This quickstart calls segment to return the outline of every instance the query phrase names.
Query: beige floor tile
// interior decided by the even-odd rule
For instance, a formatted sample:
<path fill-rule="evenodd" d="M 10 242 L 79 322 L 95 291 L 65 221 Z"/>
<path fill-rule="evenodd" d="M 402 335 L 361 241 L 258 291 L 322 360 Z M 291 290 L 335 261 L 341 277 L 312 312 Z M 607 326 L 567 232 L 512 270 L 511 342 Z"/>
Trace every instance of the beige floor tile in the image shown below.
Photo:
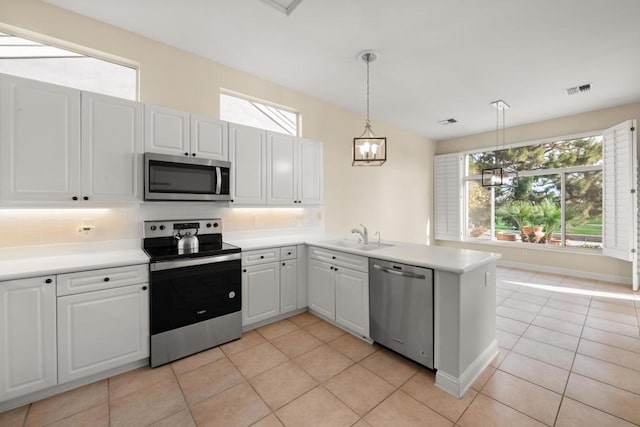
<path fill-rule="evenodd" d="M 39 426 L 51 423 L 68 417 L 107 402 L 108 398 L 108 385 L 107 380 L 103 380 L 38 401 L 32 404 L 27 415 L 25 426 Z"/>
<path fill-rule="evenodd" d="M 507 373 L 497 370 L 482 390 L 482 394 L 486 395 L 531 417 L 548 425 L 553 425 L 561 401 L 562 395 L 546 389 Z"/>
<path fill-rule="evenodd" d="M 306 331 L 301 329 L 298 329 L 288 334 L 284 335 L 272 340 L 272 344 L 274 345 L 282 352 L 290 358 L 294 358 L 311 350 L 322 345 L 324 343 Z"/>
<path fill-rule="evenodd" d="M 640 372 L 640 354 L 634 352 L 587 340 L 581 340 L 577 352 L 589 356 L 602 360 L 615 362 L 617 364 Z"/>
<path fill-rule="evenodd" d="M 498 347 L 498 355 L 494 358 L 490 364 L 491 367 L 498 368 L 503 361 L 510 352 L 510 350 L 504 348 Z"/>
<path fill-rule="evenodd" d="M 526 293 L 518 292 L 514 292 L 510 298 L 516 300 L 518 300 L 539 305 L 539 306 L 543 306 L 549 299 L 549 297 L 544 297 L 532 295 Z"/>
<path fill-rule="evenodd" d="M 195 405 L 191 408 L 192 414 L 198 427 L 219 426 L 248 426 L 268 415 L 270 411 L 267 406 L 254 391 L 248 383 L 244 382 L 243 383 L 216 395 Z"/>
<path fill-rule="evenodd" d="M 570 351 L 575 352 L 579 343 L 580 338 L 577 336 L 566 334 L 546 328 L 533 325 L 531 325 L 527 330 L 523 336 L 530 339 L 565 349 Z"/>
<path fill-rule="evenodd" d="M 464 427 L 484 427 L 488 426 L 497 427 L 543 427 L 545 425 L 501 403 L 483 395 L 479 394 L 470 405 L 458 422 L 458 425 Z"/>
<path fill-rule="evenodd" d="M 435 386 L 435 375 L 432 371 L 421 370 L 402 386 L 401 390 L 417 401 L 423 404 L 454 422 L 456 422 L 474 399 L 478 392 L 472 389 L 467 391 L 463 397 L 459 399 L 440 389 Z"/>
<path fill-rule="evenodd" d="M 365 419 L 361 419 L 351 427 L 371 427 L 371 423 L 370 425 Z"/>
<path fill-rule="evenodd" d="M 274 346 L 270 342 L 266 342 L 255 346 L 241 352 L 232 354 L 229 357 L 233 363 L 238 369 L 247 379 L 255 376 L 290 359 Z"/>
<path fill-rule="evenodd" d="M 555 285 L 562 282 L 566 276 L 552 273 L 538 272 L 532 277 L 531 282 L 538 284 L 546 284 Z"/>
<path fill-rule="evenodd" d="M 624 300 L 617 300 L 610 298 L 606 298 L 594 297 L 591 303 L 590 308 L 615 312 L 630 315 L 634 315 L 635 309 L 634 305 L 632 301 Z"/>
<path fill-rule="evenodd" d="M 640 396 L 586 377 L 572 373 L 569 379 L 566 391 L 565 396 L 633 423 L 640 425 Z"/>
<path fill-rule="evenodd" d="M 580 305 L 585 307 L 589 307 L 591 300 L 590 296 L 583 295 L 579 295 L 572 293 L 555 292 L 549 300 L 549 302 L 554 301 L 560 301 L 570 303 L 576 305 Z"/>
<path fill-rule="evenodd" d="M 588 327 L 585 327 L 583 331 L 582 338 L 587 340 L 594 341 L 638 353 L 640 353 L 640 338 L 635 338 L 626 336 Z"/>
<path fill-rule="evenodd" d="M 496 316 L 496 329 L 512 333 L 517 335 L 521 335 L 525 332 L 529 325 L 528 323 L 518 321 L 500 316 Z"/>
<path fill-rule="evenodd" d="M 471 388 L 477 391 L 480 391 L 488 381 L 494 373 L 496 371 L 496 367 L 491 366 L 486 367 L 483 371 L 474 382 L 471 386 Z"/>
<path fill-rule="evenodd" d="M 323 382 L 337 374 L 352 365 L 354 362 L 332 347 L 326 344 L 308 352 L 294 359 L 296 363 L 300 366 L 315 379 L 320 382 Z"/>
<path fill-rule="evenodd" d="M 584 305 L 574 304 L 569 302 L 561 301 L 552 298 L 546 303 L 546 307 L 549 307 L 568 312 L 585 315 L 589 312 L 589 307 Z"/>
<path fill-rule="evenodd" d="M 500 316 L 505 317 L 527 323 L 531 323 L 536 316 L 536 313 L 527 312 L 520 309 L 513 308 L 502 306 L 498 306 L 496 309 L 496 314 Z"/>
<path fill-rule="evenodd" d="M 364 341 L 350 334 L 346 334 L 328 343 L 330 345 L 354 361 L 357 362 L 363 359 L 378 350 L 377 346 Z"/>
<path fill-rule="evenodd" d="M 549 297 L 553 295 L 553 292 L 551 291 L 531 286 L 523 285 L 519 290 L 519 292 L 537 296 L 545 297 Z M 556 285 L 558 281 L 551 281 L 548 283 L 538 283 L 533 280 L 529 283 L 537 284 L 552 285 Z"/>
<path fill-rule="evenodd" d="M 522 337 L 513 348 L 512 351 L 566 370 L 570 370 L 575 353 L 561 348 L 524 337 Z"/>
<path fill-rule="evenodd" d="M 565 287 L 578 287 L 582 289 L 591 289 L 595 288 L 597 281 L 592 279 L 583 278 L 567 276 L 562 280 L 561 285 Z"/>
<path fill-rule="evenodd" d="M 301 368 L 296 363 L 289 361 L 267 371 L 251 379 L 250 383 L 257 392 L 272 410 L 276 410 L 300 396 L 319 384 Z"/>
<path fill-rule="evenodd" d="M 495 304 L 496 307 L 502 304 L 506 298 L 502 296 L 498 295 L 496 295 Z"/>
<path fill-rule="evenodd" d="M 176 361 L 171 364 L 173 370 L 175 375 L 179 375 L 225 357 L 225 356 L 219 347 L 215 347 Z"/>
<path fill-rule="evenodd" d="M 150 425 L 150 427 L 195 427 L 195 423 L 191 415 L 191 411 L 187 409 L 181 411 Z"/>
<path fill-rule="evenodd" d="M 319 339 L 325 342 L 331 341 L 345 334 L 346 332 L 339 328 L 325 321 L 321 321 L 312 324 L 304 328 L 310 333 Z"/>
<path fill-rule="evenodd" d="M 512 351 L 498 369 L 558 393 L 563 394 L 569 374 L 569 371 L 548 364 L 514 352 Z"/>
<path fill-rule="evenodd" d="M 638 327 L 626 324 L 599 318 L 589 316 L 586 321 L 585 325 L 590 327 L 624 335 L 630 336 L 636 338 L 640 338 L 640 333 Z"/>
<path fill-rule="evenodd" d="M 556 427 L 601 427 L 605 426 L 610 427 L 633 427 L 633 424 L 581 403 L 565 397 L 562 402 L 555 426 Z"/>
<path fill-rule="evenodd" d="M 413 399 L 402 391 L 396 391 L 368 414 L 364 419 L 374 427 L 403 426 L 403 427 L 422 426 L 451 426 L 454 424 L 442 416 Z"/>
<path fill-rule="evenodd" d="M 358 365 L 354 365 L 330 379 L 323 386 L 345 403 L 360 416 L 363 416 L 381 402 L 395 390 L 396 388 L 368 370 Z"/>
<path fill-rule="evenodd" d="M 178 376 L 178 381 L 188 404 L 192 406 L 196 403 L 232 387 L 244 381 L 244 377 L 241 374 L 227 358 L 213 362 Z"/>
<path fill-rule="evenodd" d="M 393 385 L 399 387 L 415 374 L 418 370 L 418 365 L 411 361 L 393 352 L 386 349 L 382 349 L 361 361 L 360 364 Z"/>
<path fill-rule="evenodd" d="M 294 331 L 299 328 L 293 323 L 286 319 L 285 319 L 267 325 L 259 328 L 257 330 L 260 334 L 264 336 L 267 340 L 272 340 L 276 338 Z"/>
<path fill-rule="evenodd" d="M 252 330 L 244 333 L 240 339 L 223 345 L 221 347 L 222 351 L 228 356 L 248 349 L 264 343 L 266 342 L 266 339 L 256 331 Z"/>
<path fill-rule="evenodd" d="M 515 334 L 497 329 L 496 329 L 495 333 L 497 342 L 499 347 L 508 349 L 508 350 L 512 349 L 517 342 L 520 337 L 520 335 Z"/>
<path fill-rule="evenodd" d="M 510 308 L 526 312 L 534 313 L 535 314 L 539 313 L 543 305 L 520 300 L 522 299 L 514 299 L 513 296 L 504 301 L 502 305 Z M 537 298 L 544 298 L 542 297 L 538 297 L 524 293 L 518 293 L 522 296 L 527 296 Z"/>
<path fill-rule="evenodd" d="M 22 427 L 24 423 L 29 407 L 28 403 L 27 405 L 3 412 L 0 412 L 0 426 L 7 427 Z"/>
<path fill-rule="evenodd" d="M 103 427 L 109 427 L 109 405 L 107 401 L 93 408 L 88 409 L 79 413 L 51 424 L 47 424 L 47 427 L 76 427 L 80 426 Z"/>
<path fill-rule="evenodd" d="M 252 427 L 282 427 L 283 425 L 278 419 L 274 413 L 271 414 L 252 425 Z"/>
<path fill-rule="evenodd" d="M 350 426 L 359 420 L 359 416 L 323 387 L 319 386 L 285 406 L 276 412 L 277 417 L 282 421 L 285 426 L 307 427 L 331 427 Z"/>
<path fill-rule="evenodd" d="M 112 401 L 136 391 L 147 388 L 161 382 L 169 380 L 175 377 L 170 365 L 166 365 L 156 368 L 144 367 L 137 369 L 109 378 L 109 399 Z"/>
<path fill-rule="evenodd" d="M 303 328 L 319 321 L 323 320 L 309 312 L 306 312 L 293 316 L 287 319 L 300 328 Z"/>
<path fill-rule="evenodd" d="M 136 391 L 130 394 L 110 401 L 110 424 L 112 427 L 123 426 L 138 426 L 147 425 L 161 420 L 172 414 L 188 408 L 179 386 L 175 378 L 158 383 L 145 389 Z"/>
<path fill-rule="evenodd" d="M 557 309 L 552 307 L 544 306 L 540 312 L 540 314 L 551 318 L 558 319 L 573 323 L 580 325 L 584 324 L 586 317 L 586 315 L 570 312 L 561 309 Z"/>
<path fill-rule="evenodd" d="M 558 319 L 548 317 L 542 315 L 538 315 L 532 322 L 533 325 L 542 327 L 578 337 L 580 336 L 582 329 L 582 325 L 577 324 Z"/>
<path fill-rule="evenodd" d="M 576 373 L 605 383 L 614 386 L 640 395 L 640 372 L 611 363 L 579 354 L 577 354 L 575 360 L 572 371 Z"/>
<path fill-rule="evenodd" d="M 589 317 L 593 317 L 617 322 L 631 325 L 632 326 L 638 326 L 638 319 L 636 315 L 627 314 L 605 310 L 601 310 L 596 308 L 591 308 L 589 311 Z"/>

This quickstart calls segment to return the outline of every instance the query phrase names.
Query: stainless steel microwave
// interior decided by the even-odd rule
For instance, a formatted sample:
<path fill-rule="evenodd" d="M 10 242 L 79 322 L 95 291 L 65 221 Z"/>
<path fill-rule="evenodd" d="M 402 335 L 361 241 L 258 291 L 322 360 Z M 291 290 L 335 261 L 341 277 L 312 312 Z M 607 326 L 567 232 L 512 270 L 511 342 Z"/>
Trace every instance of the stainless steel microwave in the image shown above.
<path fill-rule="evenodd" d="M 145 200 L 152 201 L 230 201 L 230 174 L 231 163 L 226 161 L 192 158 L 152 153 L 144 153 L 145 189 Z"/>

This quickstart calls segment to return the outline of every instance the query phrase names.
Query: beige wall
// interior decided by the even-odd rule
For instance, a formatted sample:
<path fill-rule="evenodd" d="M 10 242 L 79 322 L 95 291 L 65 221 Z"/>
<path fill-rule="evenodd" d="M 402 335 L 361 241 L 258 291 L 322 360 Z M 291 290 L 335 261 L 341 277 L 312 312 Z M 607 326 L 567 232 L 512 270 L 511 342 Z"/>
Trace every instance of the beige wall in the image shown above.
<path fill-rule="evenodd" d="M 0 0 L 0 23 L 79 45 L 138 63 L 140 71 L 140 101 L 219 117 L 219 92 L 222 88 L 242 93 L 296 109 L 302 114 L 302 136 L 324 141 L 324 177 L 325 199 L 324 220 L 327 231 L 347 236 L 351 228 L 363 222 L 373 232 L 380 229 L 383 238 L 426 243 L 428 225 L 432 210 L 431 166 L 435 143 L 424 138 L 374 120 L 373 127 L 378 134 L 384 134 L 388 139 L 388 161 L 383 167 L 357 168 L 351 167 L 351 139 L 362 132 L 364 117 L 314 98 L 205 59 L 41 2 L 30 0 Z"/>
<path fill-rule="evenodd" d="M 625 281 L 630 281 L 632 268 L 631 263 L 599 255 L 585 255 L 565 252 L 536 250 L 535 246 L 524 248 L 512 248 L 501 246 L 438 241 L 440 245 L 482 250 L 488 250 L 502 253 L 505 261 L 536 264 L 560 270 L 564 269 L 615 277 Z M 640 119 L 640 103 L 635 103 L 572 116 L 519 126 L 507 129 L 507 144 L 556 137 L 585 132 L 602 130 L 629 119 Z M 495 131 L 437 142 L 436 154 L 443 154 L 485 148 L 495 147 Z"/>

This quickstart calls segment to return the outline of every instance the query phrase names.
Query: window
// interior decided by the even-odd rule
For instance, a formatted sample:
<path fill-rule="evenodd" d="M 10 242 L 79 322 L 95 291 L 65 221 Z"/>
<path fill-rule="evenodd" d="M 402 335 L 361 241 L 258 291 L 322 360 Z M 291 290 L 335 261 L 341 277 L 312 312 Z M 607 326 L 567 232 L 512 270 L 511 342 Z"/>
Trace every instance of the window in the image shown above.
<path fill-rule="evenodd" d="M 299 114 L 294 112 L 246 98 L 239 97 L 221 93 L 220 98 L 220 119 L 226 121 L 259 128 L 296 136 L 298 135 L 298 122 Z"/>
<path fill-rule="evenodd" d="M 137 100 L 137 69 L 85 55 L 72 51 L 40 43 L 29 39 L 0 32 L 0 73 L 4 73 L 27 78 L 133 100 Z"/>
<path fill-rule="evenodd" d="M 499 150 L 470 153 L 466 157 L 465 188 L 466 238 L 478 240 L 494 240 L 598 249 L 602 247 L 602 222 L 603 202 L 602 198 L 603 162 L 602 146 L 603 138 L 599 136 L 586 137 L 548 142 Z M 490 188 L 481 186 L 481 170 L 496 164 L 510 165 L 519 171 L 519 183 L 516 188 L 502 187 Z"/>

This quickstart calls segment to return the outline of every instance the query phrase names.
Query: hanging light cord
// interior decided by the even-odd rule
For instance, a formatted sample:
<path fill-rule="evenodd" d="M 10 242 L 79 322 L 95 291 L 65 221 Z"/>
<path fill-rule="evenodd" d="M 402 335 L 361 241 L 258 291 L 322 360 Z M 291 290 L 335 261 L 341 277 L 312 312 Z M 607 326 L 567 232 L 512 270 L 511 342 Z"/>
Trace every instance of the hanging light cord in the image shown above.
<path fill-rule="evenodd" d="M 366 122 L 369 126 L 370 122 L 370 118 L 369 120 L 370 113 L 369 109 L 370 101 L 370 79 L 369 75 L 370 71 L 371 54 L 367 53 L 366 55 L 365 53 L 365 58 L 367 69 L 367 83 L 366 88 L 367 110 L 367 120 Z"/>

